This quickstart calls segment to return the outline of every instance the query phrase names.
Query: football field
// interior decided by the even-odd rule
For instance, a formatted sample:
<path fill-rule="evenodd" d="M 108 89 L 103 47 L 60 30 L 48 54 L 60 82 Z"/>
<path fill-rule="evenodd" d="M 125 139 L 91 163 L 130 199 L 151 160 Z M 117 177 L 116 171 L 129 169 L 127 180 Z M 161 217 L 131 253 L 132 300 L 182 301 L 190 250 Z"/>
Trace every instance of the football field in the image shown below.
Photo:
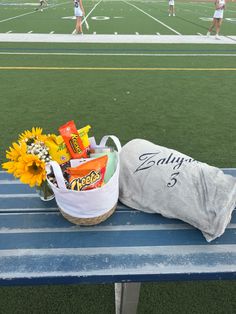
<path fill-rule="evenodd" d="M 134 138 L 143 138 L 158 144 L 178 150 L 196 159 L 218 167 L 236 167 L 236 129 L 235 125 L 236 109 L 236 1 L 228 1 L 221 30 L 220 40 L 216 40 L 214 34 L 208 39 L 206 34 L 211 22 L 214 10 L 213 1 L 176 0 L 176 17 L 168 17 L 168 0 L 129 0 L 125 1 L 111 0 L 83 0 L 89 30 L 83 25 L 84 35 L 72 35 L 75 25 L 73 14 L 73 1 L 49 0 L 43 12 L 34 10 L 38 7 L 38 0 L 0 0 L 0 108 L 1 112 L 0 135 L 0 162 L 5 162 L 5 150 L 18 138 L 18 134 L 34 126 L 41 127 L 47 133 L 58 133 L 58 127 L 68 121 L 74 119 L 78 128 L 91 124 L 91 131 L 89 135 L 94 136 L 99 140 L 104 134 L 116 134 L 123 144 Z M 114 312 L 114 298 L 112 286 L 86 286 L 31 287 L 0 288 L 0 313 L 24 313 L 74 313 L 89 314 L 94 313 L 105 314 Z M 229 282 L 159 283 L 155 284 L 147 283 L 142 286 L 139 310 L 139 314 L 174 313 L 213 314 L 234 313 L 236 304 L 235 295 L 236 281 Z"/>
<path fill-rule="evenodd" d="M 122 1 L 114 0 L 84 0 L 85 17 L 89 25 L 89 29 L 84 28 L 84 34 L 113 34 L 117 35 L 121 34 L 138 35 L 205 35 L 211 22 L 214 10 L 214 4 L 210 1 L 185 1 L 181 0 L 176 2 L 176 17 L 168 17 L 168 5 L 167 1 L 157 0 L 127 0 Z M 42 12 L 34 10 L 39 6 L 37 0 L 30 0 L 26 2 L 18 0 L 1 0 L 0 5 L 0 33 L 29 33 L 62 34 L 69 34 L 73 31 L 75 22 L 73 8 L 73 1 L 53 0 L 49 0 L 49 4 Z M 228 1 L 224 16 L 224 21 L 222 27 L 222 35 L 229 36 L 236 36 L 236 3 Z"/>

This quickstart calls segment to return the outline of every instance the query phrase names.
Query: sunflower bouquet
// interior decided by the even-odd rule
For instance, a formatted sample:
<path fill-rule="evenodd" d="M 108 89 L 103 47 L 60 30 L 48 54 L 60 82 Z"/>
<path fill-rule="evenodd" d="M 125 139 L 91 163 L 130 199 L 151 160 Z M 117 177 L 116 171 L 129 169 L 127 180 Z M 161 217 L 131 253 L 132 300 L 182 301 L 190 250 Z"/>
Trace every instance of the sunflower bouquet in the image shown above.
<path fill-rule="evenodd" d="M 46 135 L 41 132 L 43 132 L 42 128 L 33 127 L 31 131 L 27 130 L 20 134 L 18 140 L 12 143 L 12 147 L 9 147 L 9 150 L 6 151 L 6 157 L 8 161 L 2 164 L 3 169 L 6 169 L 8 173 L 11 173 L 23 183 L 27 184 L 31 187 L 36 187 L 37 190 L 41 192 L 42 199 L 52 198 L 53 194 L 47 183 L 46 178 L 46 165 L 51 159 L 49 152 L 49 148 L 47 147 L 46 142 L 51 135 Z"/>

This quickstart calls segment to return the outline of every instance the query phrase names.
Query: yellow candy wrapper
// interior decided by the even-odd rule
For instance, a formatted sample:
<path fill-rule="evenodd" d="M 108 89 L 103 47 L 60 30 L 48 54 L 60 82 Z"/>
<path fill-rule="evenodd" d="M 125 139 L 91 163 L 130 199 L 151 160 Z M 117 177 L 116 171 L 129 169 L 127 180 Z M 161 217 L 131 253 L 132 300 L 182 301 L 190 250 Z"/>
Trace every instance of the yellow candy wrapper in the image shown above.
<path fill-rule="evenodd" d="M 88 149 L 90 145 L 88 135 L 88 133 L 91 127 L 92 126 L 88 125 L 78 130 L 78 133 L 82 141 L 85 148 Z"/>
<path fill-rule="evenodd" d="M 53 160 L 57 161 L 59 164 L 63 164 L 69 161 L 71 158 L 70 154 L 63 139 L 61 135 L 57 136 L 53 134 L 48 139 L 46 143 L 49 149 L 49 152 Z M 78 133 L 82 141 L 85 148 L 88 149 L 90 145 L 89 140 L 88 133 L 92 126 L 88 125 L 78 130 Z"/>
<path fill-rule="evenodd" d="M 48 137 L 48 141 L 47 139 L 46 144 L 49 149 L 49 153 L 53 160 L 57 161 L 59 164 L 63 164 L 69 161 L 71 158 L 70 154 L 62 137 L 61 136 L 51 135 Z"/>

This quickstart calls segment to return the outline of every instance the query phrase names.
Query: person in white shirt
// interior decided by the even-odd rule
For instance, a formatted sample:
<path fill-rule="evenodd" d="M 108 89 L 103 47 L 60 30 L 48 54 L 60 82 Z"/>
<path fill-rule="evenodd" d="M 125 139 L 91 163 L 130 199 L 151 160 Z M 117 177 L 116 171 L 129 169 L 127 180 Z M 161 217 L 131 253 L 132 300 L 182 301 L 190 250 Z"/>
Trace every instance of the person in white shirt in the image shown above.
<path fill-rule="evenodd" d="M 76 18 L 76 25 L 75 30 L 71 33 L 74 34 L 83 34 L 82 25 L 82 17 L 85 16 L 85 12 L 83 7 L 82 0 L 74 0 L 74 14 Z"/>
<path fill-rule="evenodd" d="M 207 36 L 211 36 L 210 35 L 214 28 L 215 28 L 216 34 L 216 39 L 219 39 L 219 34 L 221 25 L 223 20 L 223 16 L 226 2 L 224 1 L 226 0 L 216 0 L 215 5 L 215 11 L 213 16 L 213 20 L 212 24 L 208 30 L 207 35 Z"/>
<path fill-rule="evenodd" d="M 169 16 L 175 16 L 175 4 L 174 0 L 168 0 L 169 5 L 168 12 L 169 12 Z"/>

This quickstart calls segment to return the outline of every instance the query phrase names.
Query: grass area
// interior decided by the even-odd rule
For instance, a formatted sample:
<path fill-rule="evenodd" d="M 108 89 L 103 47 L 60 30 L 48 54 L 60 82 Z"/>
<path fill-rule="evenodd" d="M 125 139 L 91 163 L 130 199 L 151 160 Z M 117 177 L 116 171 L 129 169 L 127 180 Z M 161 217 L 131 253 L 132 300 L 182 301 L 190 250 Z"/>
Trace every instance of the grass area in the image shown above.
<path fill-rule="evenodd" d="M 236 76 L 236 71 L 231 71 L 235 64 L 235 57 L 214 57 L 170 56 L 154 57 L 132 56 L 86 56 L 49 55 L 0 55 L 1 75 L 0 79 L 1 89 L 1 99 L 0 106 L 2 114 L 5 118 L 2 122 L 0 128 L 2 136 L 1 155 L 1 163 L 4 159 L 4 151 L 16 137 L 18 133 L 33 126 L 39 126 L 44 128 L 46 132 L 57 132 L 58 127 L 73 117 L 79 127 L 91 123 L 93 133 L 99 138 L 104 134 L 113 133 L 120 137 L 122 144 L 134 138 L 145 138 L 161 145 L 174 148 L 194 157 L 199 160 L 221 167 L 231 167 L 235 166 L 236 148 L 234 126 L 234 120 L 236 109 L 234 105 Z M 169 49 L 178 50 L 178 47 L 168 45 Z M 158 51 L 162 46 L 151 46 Z M 4 70 L 7 65 L 14 68 Z M 182 46 L 180 51 L 189 48 Z"/>
<path fill-rule="evenodd" d="M 94 313 L 99 314 L 110 314 L 115 312 L 114 303 L 114 292 L 113 285 L 68 285 L 66 286 L 8 287 L 0 288 L 0 299 L 1 297 L 0 310 L 1 314 L 23 313 L 26 314 L 54 314 L 58 313 L 69 314 L 73 313 L 88 314 Z M 208 282 L 184 282 L 168 283 L 164 282 L 158 283 L 143 283 L 141 287 L 139 307 L 138 308 L 138 314 L 171 314 L 182 313 L 205 314 L 233 314 L 235 311 L 236 301 L 235 297 L 236 281 L 212 281 Z"/>

